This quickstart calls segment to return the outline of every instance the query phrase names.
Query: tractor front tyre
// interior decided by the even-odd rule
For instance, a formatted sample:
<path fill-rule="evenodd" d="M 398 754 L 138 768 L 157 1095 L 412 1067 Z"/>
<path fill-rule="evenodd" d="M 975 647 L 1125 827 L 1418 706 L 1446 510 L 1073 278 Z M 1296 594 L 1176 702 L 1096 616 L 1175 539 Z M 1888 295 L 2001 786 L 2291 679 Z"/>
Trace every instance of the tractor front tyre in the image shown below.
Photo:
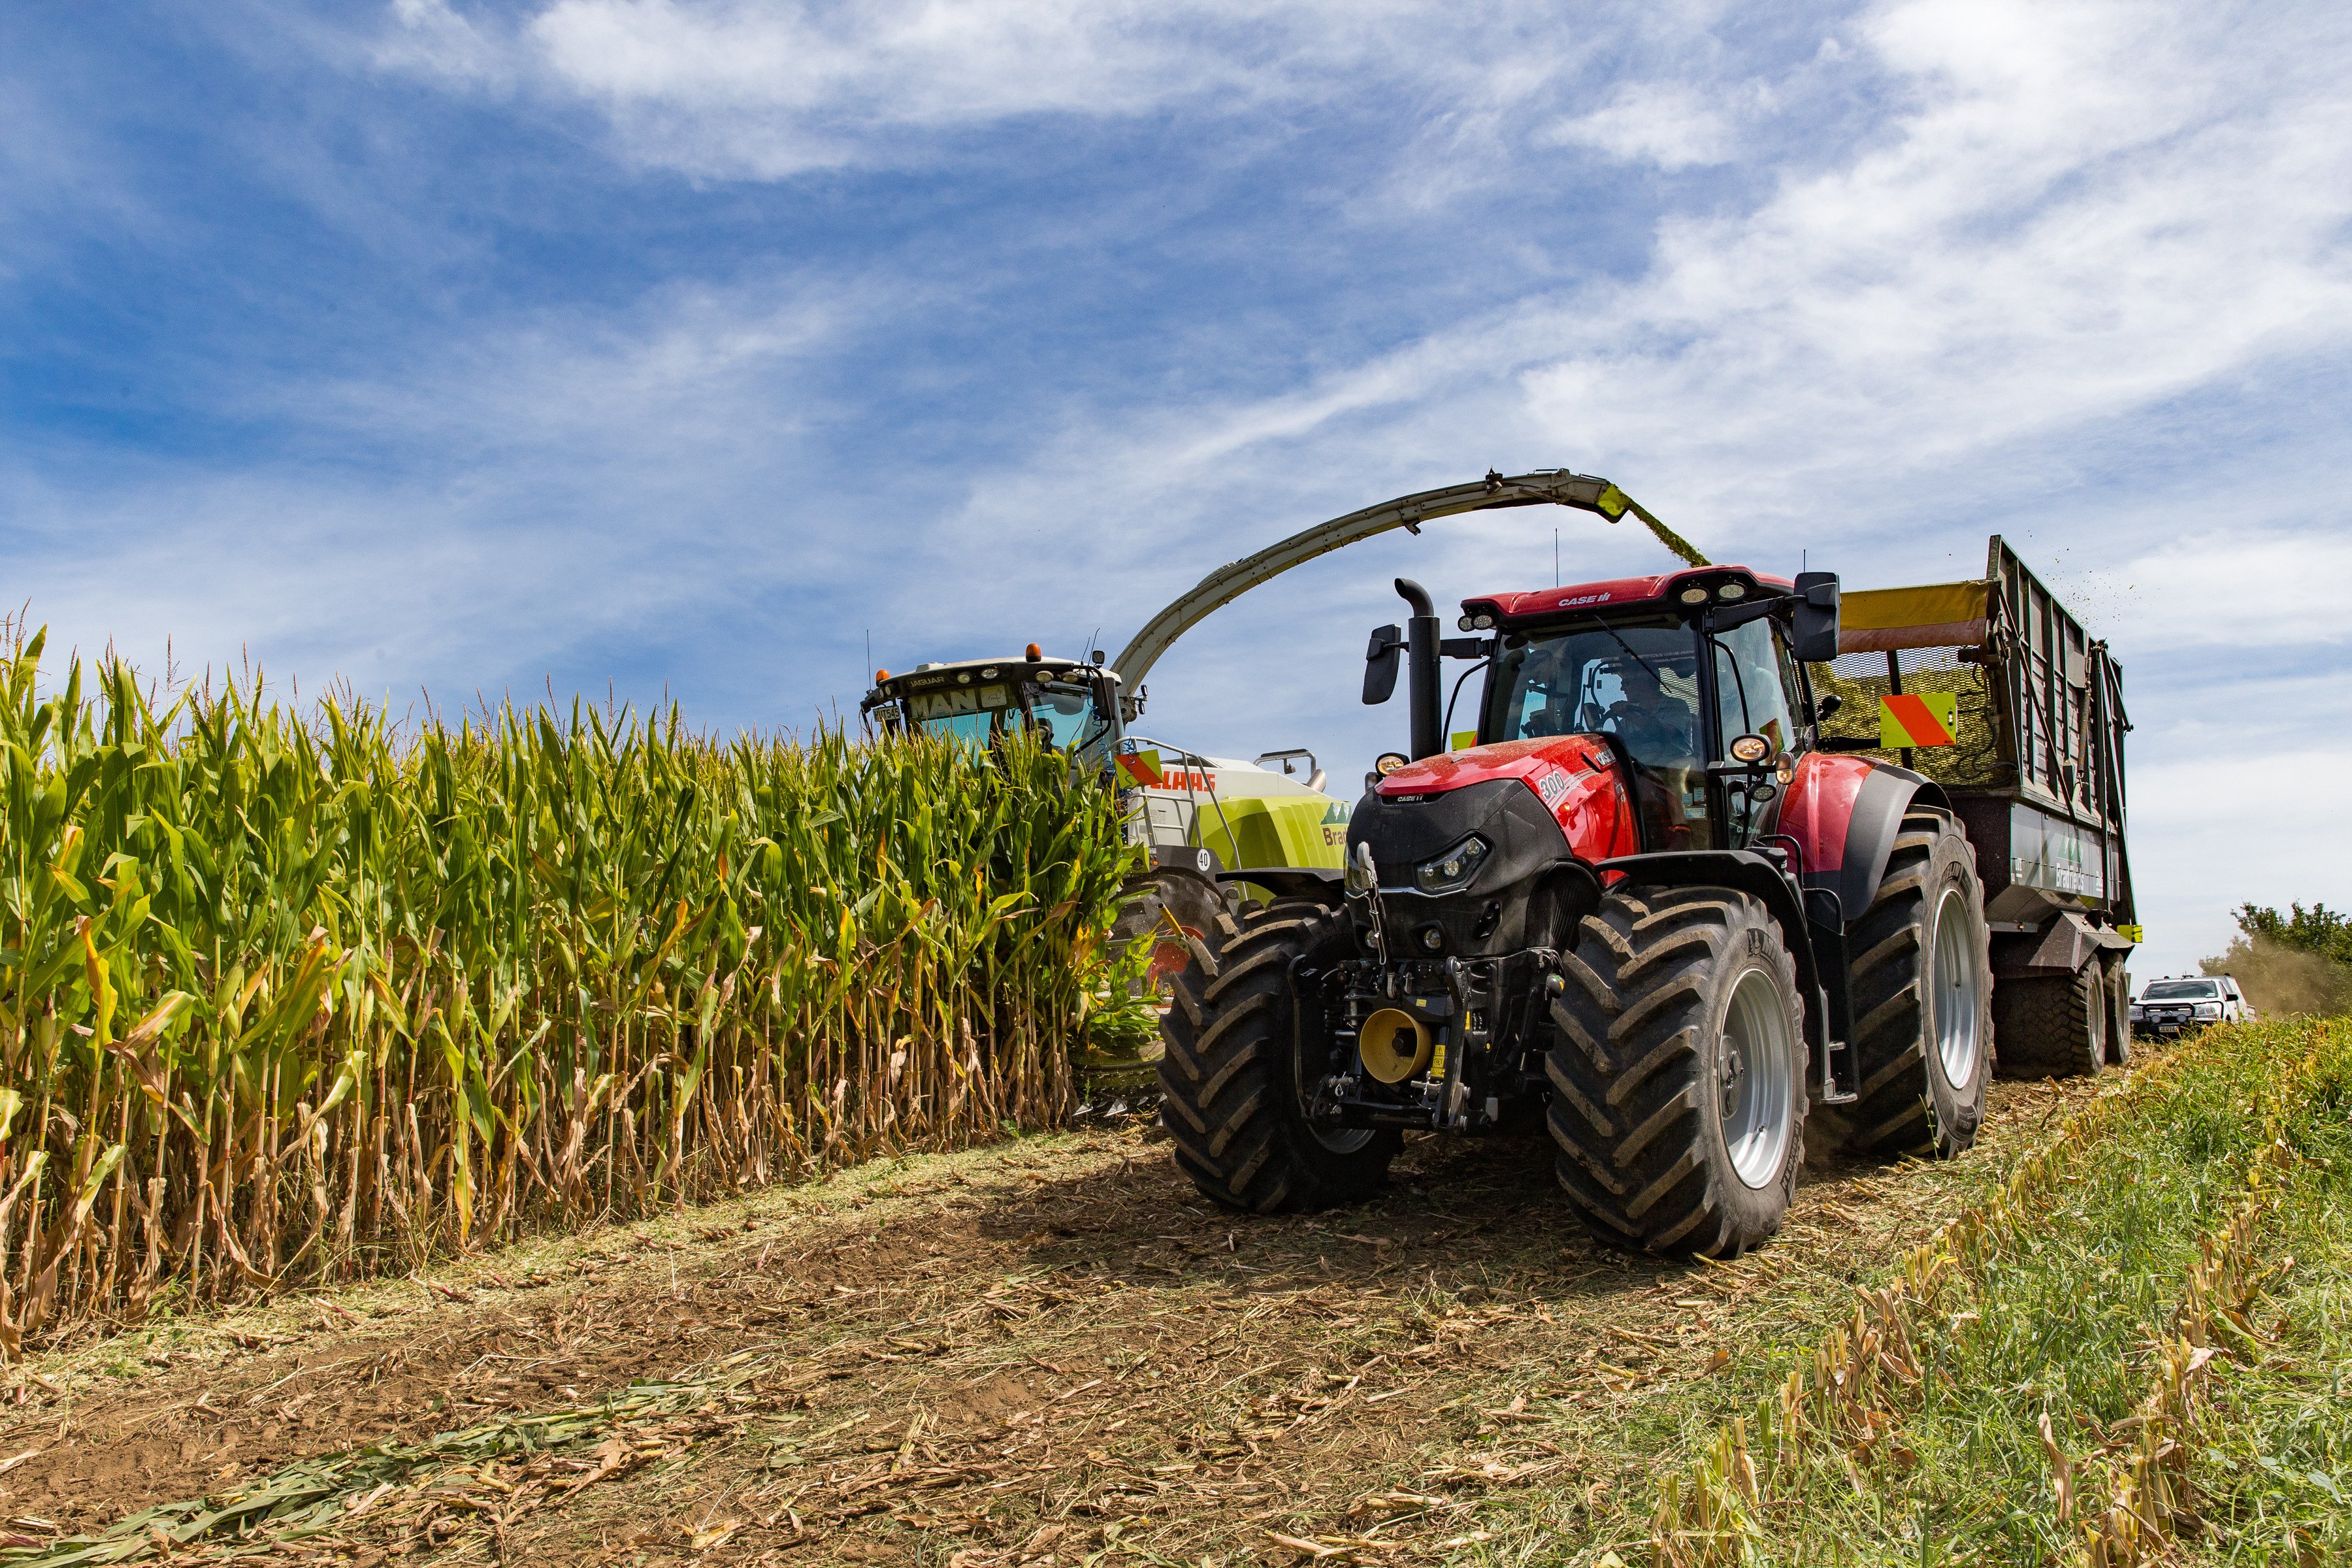
<path fill-rule="evenodd" d="M 1174 976 L 1171 1004 L 1162 1026 L 1166 1048 L 1160 1066 L 1163 1122 L 1173 1137 L 1176 1162 L 1204 1195 L 1224 1207 L 1262 1214 L 1309 1212 L 1365 1199 L 1379 1190 L 1402 1139 L 1395 1130 L 1317 1128 L 1305 1114 L 1310 1086 L 1323 1077 L 1332 1033 L 1316 986 L 1304 973 L 1320 973 L 1355 953 L 1355 939 L 1344 915 L 1311 900 L 1281 900 L 1244 913 L 1234 934 L 1215 955 L 1202 953 Z"/>
<path fill-rule="evenodd" d="M 1560 956 L 1550 1015 L 1559 1036 L 1546 1062 L 1552 1090 L 1548 1114 L 1559 1180 L 1592 1234 L 1612 1245 L 1671 1253 L 1731 1257 L 1760 1243 L 1780 1227 L 1802 1161 L 1802 1133 L 1807 1100 L 1801 996 L 1793 961 L 1779 927 L 1760 900 L 1733 888 L 1689 887 L 1612 890 L 1581 924 L 1574 948 Z"/>
<path fill-rule="evenodd" d="M 2000 1073 L 2006 1078 L 2032 1079 L 2092 1076 L 2103 1070 L 2108 1061 L 2110 999 L 2103 965 L 2095 954 L 2074 974 L 2008 980 L 1998 984 L 1993 995 L 1996 1042 Z"/>
<path fill-rule="evenodd" d="M 1972 1146 L 1981 1123 L 1994 1036 L 1989 937 L 1973 851 L 1958 820 L 1943 811 L 1921 807 L 1906 814 L 1874 901 L 1847 932 L 1858 1099 L 1838 1109 L 1849 1148 L 1866 1154 L 1956 1156 Z"/>

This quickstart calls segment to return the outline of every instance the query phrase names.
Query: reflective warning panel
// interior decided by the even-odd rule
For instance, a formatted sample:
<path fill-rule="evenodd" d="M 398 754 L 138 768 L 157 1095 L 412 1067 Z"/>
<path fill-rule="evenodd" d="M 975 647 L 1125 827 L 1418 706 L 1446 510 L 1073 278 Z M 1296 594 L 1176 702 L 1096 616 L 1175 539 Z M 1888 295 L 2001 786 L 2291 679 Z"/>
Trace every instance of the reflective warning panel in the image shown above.
<path fill-rule="evenodd" d="M 1958 693 L 1950 691 L 1929 691 L 1913 694 L 1893 694 L 1880 697 L 1880 746 L 1888 749 L 1936 747 L 1955 744 Z"/>

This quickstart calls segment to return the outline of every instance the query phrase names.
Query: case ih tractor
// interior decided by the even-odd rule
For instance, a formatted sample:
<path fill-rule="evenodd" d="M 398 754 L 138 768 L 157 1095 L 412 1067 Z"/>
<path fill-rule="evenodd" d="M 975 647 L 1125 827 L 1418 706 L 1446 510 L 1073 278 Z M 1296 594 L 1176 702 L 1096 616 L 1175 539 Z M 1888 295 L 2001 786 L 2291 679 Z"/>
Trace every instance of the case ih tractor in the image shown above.
<path fill-rule="evenodd" d="M 1215 1201 L 1258 1213 L 1317 1209 L 1370 1195 L 1409 1131 L 1477 1134 L 1540 1113 L 1570 1203 L 1597 1237 L 1625 1247 L 1726 1256 L 1756 1245 L 1778 1229 L 1796 1181 L 1811 1106 L 1832 1106 L 1844 1141 L 1864 1152 L 1950 1155 L 1974 1141 L 1993 1063 L 1997 935 L 2020 1055 L 2040 1068 L 2092 1070 L 2110 1054 L 2109 1001 L 2126 936 L 2101 921 L 2129 912 L 2122 854 L 2119 735 L 2111 663 L 2097 644 L 2040 659 L 2016 595 L 2041 590 L 1997 542 L 1987 582 L 1870 595 L 1868 625 L 1841 645 L 1838 578 L 1717 566 L 1465 601 L 1457 637 L 1444 637 L 1425 592 L 1400 579 L 1411 620 L 1373 633 L 1363 698 L 1385 701 L 1407 660 L 1412 754 L 1389 759 L 1351 816 L 1345 872 L 1280 879 L 1276 896 L 1195 943 L 1165 1022 L 1164 1112 L 1181 1167 Z M 1874 689 L 1884 714 L 1962 731 L 1989 771 L 1955 788 L 1878 752 L 1929 736 L 1823 732 Z M 1439 670 L 1447 657 L 1486 665 L 1473 744 L 1445 752 Z M 1900 651 L 1933 647 L 1975 697 L 1903 688 Z"/>

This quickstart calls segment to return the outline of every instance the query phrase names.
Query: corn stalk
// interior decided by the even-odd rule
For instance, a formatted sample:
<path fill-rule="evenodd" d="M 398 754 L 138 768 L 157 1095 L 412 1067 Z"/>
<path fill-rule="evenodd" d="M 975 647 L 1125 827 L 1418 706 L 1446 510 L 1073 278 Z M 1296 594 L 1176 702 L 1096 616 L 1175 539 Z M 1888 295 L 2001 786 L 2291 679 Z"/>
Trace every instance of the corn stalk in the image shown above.
<path fill-rule="evenodd" d="M 1048 750 L 1015 739 L 986 759 L 928 738 L 857 744 L 837 731 L 723 742 L 686 731 L 677 715 L 509 707 L 406 730 L 345 695 L 297 713 L 250 684 L 160 692 L 112 660 L 40 681 L 42 638 L 0 624 L 0 1351 L 93 1314 L 136 1319 L 164 1297 L 198 1300 L 378 1270 L 519 1235 L 698 1200 L 883 1152 L 954 1145 L 1060 1117 L 1127 856 L 1110 802 Z"/>

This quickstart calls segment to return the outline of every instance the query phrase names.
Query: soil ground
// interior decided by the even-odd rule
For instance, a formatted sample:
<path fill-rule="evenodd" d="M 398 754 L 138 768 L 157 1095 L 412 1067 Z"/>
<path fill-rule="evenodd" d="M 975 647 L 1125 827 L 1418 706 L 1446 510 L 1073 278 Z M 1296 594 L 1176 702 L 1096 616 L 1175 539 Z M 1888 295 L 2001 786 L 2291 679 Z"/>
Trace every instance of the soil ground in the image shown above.
<path fill-rule="evenodd" d="M 163 1323 L 53 1352 L 9 1372 L 0 1423 L 0 1544 L 36 1550 L 183 1499 L 233 1499 L 309 1460 L 325 1502 L 306 1529 L 209 1532 L 169 1553 L 373 1564 L 400 1554 L 442 1561 L 1052 1563 L 1507 1558 L 1637 1538 L 1659 1474 L 1691 1431 L 1754 1398 L 1771 1352 L 1807 1341 L 1850 1302 L 1850 1284 L 1927 1234 L 2094 1085 L 1996 1085 L 1987 1131 L 1971 1156 L 1940 1166 L 1815 1163 L 1780 1238 L 1733 1264 L 1671 1262 L 1594 1248 L 1558 1198 L 1542 1140 L 1411 1142 L 1380 1202 L 1321 1215 L 1265 1221 L 1216 1211 L 1181 1179 L 1146 1117 L 1092 1118 L 1074 1133 L 877 1164 L 663 1220 L 515 1248 L 425 1275 Z"/>

